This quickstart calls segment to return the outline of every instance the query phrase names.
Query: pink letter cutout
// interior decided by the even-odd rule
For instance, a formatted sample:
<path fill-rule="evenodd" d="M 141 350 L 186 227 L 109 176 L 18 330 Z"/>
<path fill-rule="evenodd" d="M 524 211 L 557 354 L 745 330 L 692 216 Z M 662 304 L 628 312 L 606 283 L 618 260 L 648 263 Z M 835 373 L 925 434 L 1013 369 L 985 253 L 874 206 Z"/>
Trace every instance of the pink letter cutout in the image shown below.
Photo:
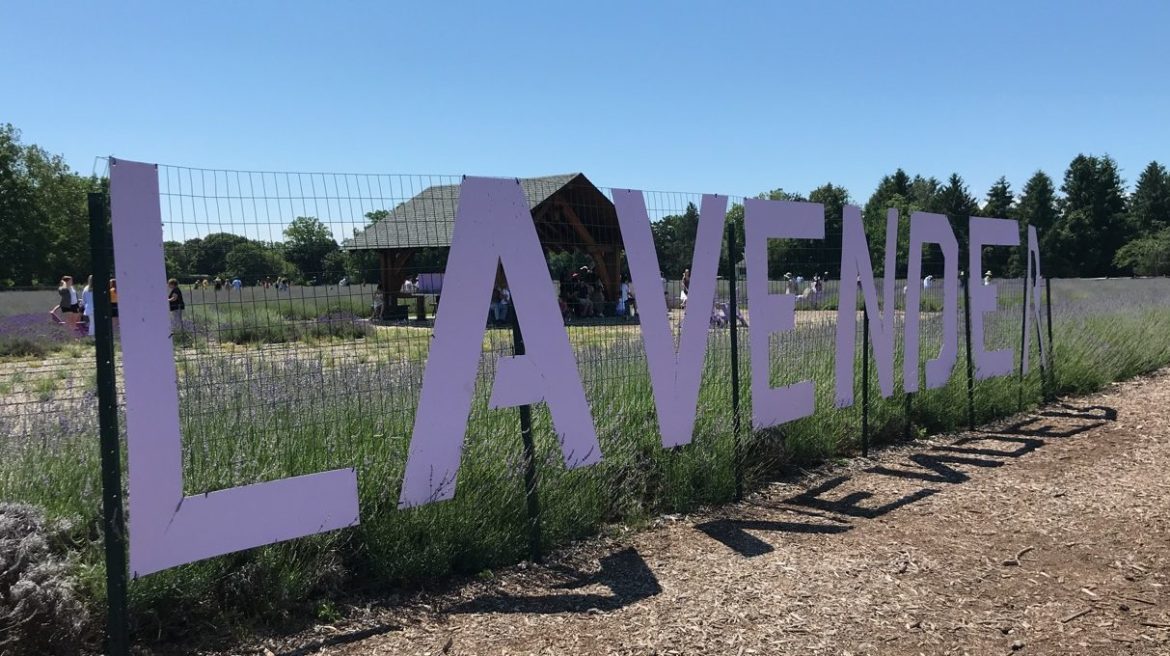
<path fill-rule="evenodd" d="M 943 288 L 944 293 L 942 345 L 938 357 L 927 361 L 925 368 L 927 390 L 945 386 L 951 376 L 958 354 L 957 316 L 958 294 L 958 243 L 945 215 L 920 212 L 911 214 L 909 255 L 905 309 L 904 362 L 904 391 L 916 393 L 919 389 L 920 338 L 922 246 L 927 243 L 937 243 L 943 254 L 944 266 Z"/>
<path fill-rule="evenodd" d="M 425 371 L 399 504 L 403 509 L 453 497 L 470 410 L 495 273 L 501 262 L 508 277 L 516 314 L 523 328 L 526 355 L 500 358 L 489 406 L 495 409 L 546 401 L 557 431 L 566 467 L 573 468 L 599 462 L 601 455 L 593 422 L 527 200 L 517 180 L 469 177 L 462 182 L 444 285 L 445 302 L 437 316 Z"/>
<path fill-rule="evenodd" d="M 882 397 L 894 395 L 895 271 L 898 224 L 898 213 L 896 209 L 888 209 L 883 284 L 884 303 L 879 307 L 870 254 L 859 207 L 846 205 L 843 209 L 843 233 L 840 288 L 836 340 L 836 405 L 840 408 L 851 406 L 853 399 L 857 312 L 856 307 L 858 278 L 863 288 L 866 312 L 870 315 L 870 334 Z"/>
<path fill-rule="evenodd" d="M 1041 271 L 1037 232 L 1034 226 L 1028 225 L 1028 253 L 1027 272 L 1024 283 L 1027 287 L 1029 307 L 1025 315 L 1025 336 L 1022 355 L 1023 369 L 1026 374 L 1029 370 L 1030 343 L 1032 332 L 1032 320 L 1038 328 L 1042 320 L 1040 295 L 1042 275 Z M 1045 342 L 1037 334 L 1037 345 L 1042 366 L 1047 362 L 1045 358 Z"/>
<path fill-rule="evenodd" d="M 128 446 L 130 570 L 135 577 L 210 557 L 354 525 L 359 523 L 357 483 L 354 469 L 349 468 L 259 483 L 184 498 L 177 377 L 169 318 L 164 300 L 167 291 L 157 165 L 111 159 L 110 185 L 113 233 L 120 304 L 120 321 Z"/>
<path fill-rule="evenodd" d="M 772 388 L 770 381 L 770 338 L 773 333 L 793 330 L 795 326 L 795 295 L 769 293 L 767 242 L 772 238 L 824 239 L 824 208 L 822 204 L 800 202 L 747 199 L 745 203 L 745 254 L 748 271 L 747 284 L 751 318 L 750 347 L 753 427 L 760 429 L 778 425 L 813 414 L 815 407 L 815 388 L 812 380 L 804 380 L 785 387 Z"/>
<path fill-rule="evenodd" d="M 677 352 L 675 348 L 664 296 L 656 293 L 638 295 L 638 304 L 642 340 L 645 347 L 663 446 L 673 447 L 689 443 L 692 438 L 712 306 L 714 302 L 716 279 L 727 200 L 727 196 L 703 195 L 691 268 L 692 276 Z M 657 289 L 660 283 L 660 270 L 642 191 L 614 189 L 613 193 L 627 258 L 635 288 L 648 290 Z"/>
<path fill-rule="evenodd" d="M 975 366 L 975 379 L 980 380 L 1011 373 L 1013 358 L 1011 348 L 992 351 L 986 350 L 983 318 L 985 314 L 997 310 L 997 285 L 993 283 L 987 285 L 979 284 L 982 267 L 982 248 L 988 245 L 1019 246 L 1019 227 L 1015 220 L 995 218 L 969 217 L 969 273 L 967 281 L 970 297 L 972 356 Z"/>

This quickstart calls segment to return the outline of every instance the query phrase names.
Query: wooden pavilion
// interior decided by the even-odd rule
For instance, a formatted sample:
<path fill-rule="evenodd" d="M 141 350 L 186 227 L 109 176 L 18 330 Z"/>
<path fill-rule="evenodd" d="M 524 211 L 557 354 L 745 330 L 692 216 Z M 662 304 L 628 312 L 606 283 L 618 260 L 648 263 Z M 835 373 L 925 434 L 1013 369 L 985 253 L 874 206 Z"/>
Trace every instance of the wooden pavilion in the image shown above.
<path fill-rule="evenodd" d="M 594 263 L 594 270 L 603 287 L 607 300 L 615 300 L 620 294 L 621 261 L 623 246 L 616 211 L 611 201 L 581 173 L 518 179 L 528 200 L 538 237 L 546 252 L 578 252 L 588 255 Z M 378 254 L 384 307 L 388 308 L 410 273 L 411 257 L 422 248 L 450 248 L 459 196 L 460 185 L 433 185 L 394 208 L 389 215 L 343 243 L 342 248 L 351 251 L 375 250 Z"/>

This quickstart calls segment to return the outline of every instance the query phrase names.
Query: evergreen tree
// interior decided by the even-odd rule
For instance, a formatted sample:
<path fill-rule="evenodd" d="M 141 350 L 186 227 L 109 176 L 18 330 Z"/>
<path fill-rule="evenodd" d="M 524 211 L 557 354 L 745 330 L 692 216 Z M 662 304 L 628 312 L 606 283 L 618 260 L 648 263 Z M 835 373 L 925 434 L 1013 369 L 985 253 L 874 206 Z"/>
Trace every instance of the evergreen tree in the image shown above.
<path fill-rule="evenodd" d="M 1001 248 L 991 248 L 984 251 L 984 268 L 992 271 L 994 275 L 1002 277 L 1015 277 L 1023 274 L 1019 267 L 1019 263 L 1023 261 L 1021 253 L 1017 252 L 1026 247 L 1026 232 L 1022 232 L 1022 239 L 1020 248 L 1015 249 Z M 1010 185 L 1005 177 L 1001 176 L 988 190 L 985 204 L 978 214 L 985 217 L 1009 219 L 1015 218 L 1015 207 Z"/>
<path fill-rule="evenodd" d="M 968 235 L 969 217 L 978 213 L 978 205 L 976 200 L 970 193 L 963 179 L 956 173 L 952 173 L 945 186 L 938 191 L 938 209 L 940 213 L 946 214 L 959 243 L 961 252 L 965 254 L 968 241 Z M 966 269 L 964 265 L 959 269 Z"/>
<path fill-rule="evenodd" d="M 1037 231 L 1042 262 L 1041 271 L 1046 275 L 1065 270 L 1067 263 L 1063 261 L 1055 247 L 1056 241 L 1054 229 L 1059 217 L 1055 187 L 1052 178 L 1042 171 L 1036 171 L 1024 186 L 1020 199 L 1015 211 L 1025 239 L 1027 226 L 1034 226 Z M 1017 272 L 1024 272 L 1022 253 L 1015 253 L 1010 267 Z M 1023 244 L 1026 249 L 1026 240 Z"/>
<path fill-rule="evenodd" d="M 1148 237 L 1170 226 L 1170 174 L 1164 166 L 1152 160 L 1139 177 L 1134 191 L 1129 202 L 1129 218 L 1130 228 L 1136 238 Z"/>
<path fill-rule="evenodd" d="M 1054 248 L 1064 260 L 1063 275 L 1096 276 L 1108 275 L 1119 270 L 1114 263 L 1115 254 L 1130 238 L 1122 180 L 1115 162 L 1108 156 L 1098 157 L 1081 154 L 1072 160 L 1065 175 L 1061 190 L 1064 196 L 1061 206 L 1061 216 L 1054 230 Z"/>

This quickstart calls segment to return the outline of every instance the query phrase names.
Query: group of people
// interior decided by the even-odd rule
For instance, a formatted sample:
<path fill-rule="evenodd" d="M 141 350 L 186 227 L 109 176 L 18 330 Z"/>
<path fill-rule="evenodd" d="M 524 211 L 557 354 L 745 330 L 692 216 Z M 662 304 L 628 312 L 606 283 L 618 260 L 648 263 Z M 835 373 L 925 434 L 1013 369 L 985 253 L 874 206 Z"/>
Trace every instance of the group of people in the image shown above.
<path fill-rule="evenodd" d="M 631 282 L 627 276 L 622 277 L 617 302 L 608 302 L 604 285 L 592 268 L 583 266 L 576 271 L 563 278 L 560 283 L 559 303 L 562 316 L 567 323 L 574 318 L 596 318 L 608 316 L 631 317 L 636 311 L 636 303 Z"/>
<path fill-rule="evenodd" d="M 72 276 L 65 275 L 61 279 L 57 291 L 59 296 L 57 304 L 48 312 L 56 323 L 67 326 L 71 331 L 84 332 L 90 336 L 94 336 L 94 326 L 93 275 L 89 276 L 86 284 L 80 293 L 76 290 Z M 111 278 L 109 282 L 109 294 L 111 305 L 111 315 L 116 325 L 118 314 L 118 298 L 115 279 Z"/>
<path fill-rule="evenodd" d="M 213 287 L 217 292 L 223 289 L 234 289 L 238 290 L 242 288 L 242 282 L 239 278 L 235 278 L 230 281 L 218 276 L 213 281 L 207 278 L 203 278 L 196 280 L 192 287 L 193 290 L 206 289 Z"/>

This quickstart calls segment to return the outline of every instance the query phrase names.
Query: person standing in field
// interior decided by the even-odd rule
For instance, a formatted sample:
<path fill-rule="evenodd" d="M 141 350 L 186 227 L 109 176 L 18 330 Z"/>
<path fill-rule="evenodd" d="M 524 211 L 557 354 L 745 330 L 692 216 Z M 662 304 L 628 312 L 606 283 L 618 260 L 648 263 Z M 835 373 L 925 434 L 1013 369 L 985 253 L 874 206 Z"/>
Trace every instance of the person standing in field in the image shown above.
<path fill-rule="evenodd" d="M 681 282 L 682 290 L 680 296 L 681 307 L 685 310 L 689 293 L 689 287 L 691 276 L 689 268 L 684 270 Z"/>
<path fill-rule="evenodd" d="M 110 314 L 112 322 L 112 327 L 116 330 L 118 323 L 118 319 L 119 315 L 118 310 L 118 298 L 116 286 L 116 279 L 112 278 L 109 281 Z"/>
<path fill-rule="evenodd" d="M 83 311 L 84 315 L 87 319 L 87 328 L 88 336 L 92 337 L 95 333 L 94 321 L 93 282 L 93 276 L 90 275 L 84 288 L 82 293 Z"/>
<path fill-rule="evenodd" d="M 168 282 L 170 290 L 168 297 L 169 308 L 172 316 L 172 331 L 182 331 L 182 313 L 185 308 L 185 304 L 182 292 L 176 279 L 172 278 Z"/>
<path fill-rule="evenodd" d="M 66 324 L 71 328 L 75 328 L 77 321 L 77 314 L 80 310 L 78 295 L 73 285 L 72 276 L 63 276 L 58 287 L 59 303 L 49 311 L 50 315 L 58 324 Z M 64 318 L 57 316 L 58 309 L 63 314 Z"/>

